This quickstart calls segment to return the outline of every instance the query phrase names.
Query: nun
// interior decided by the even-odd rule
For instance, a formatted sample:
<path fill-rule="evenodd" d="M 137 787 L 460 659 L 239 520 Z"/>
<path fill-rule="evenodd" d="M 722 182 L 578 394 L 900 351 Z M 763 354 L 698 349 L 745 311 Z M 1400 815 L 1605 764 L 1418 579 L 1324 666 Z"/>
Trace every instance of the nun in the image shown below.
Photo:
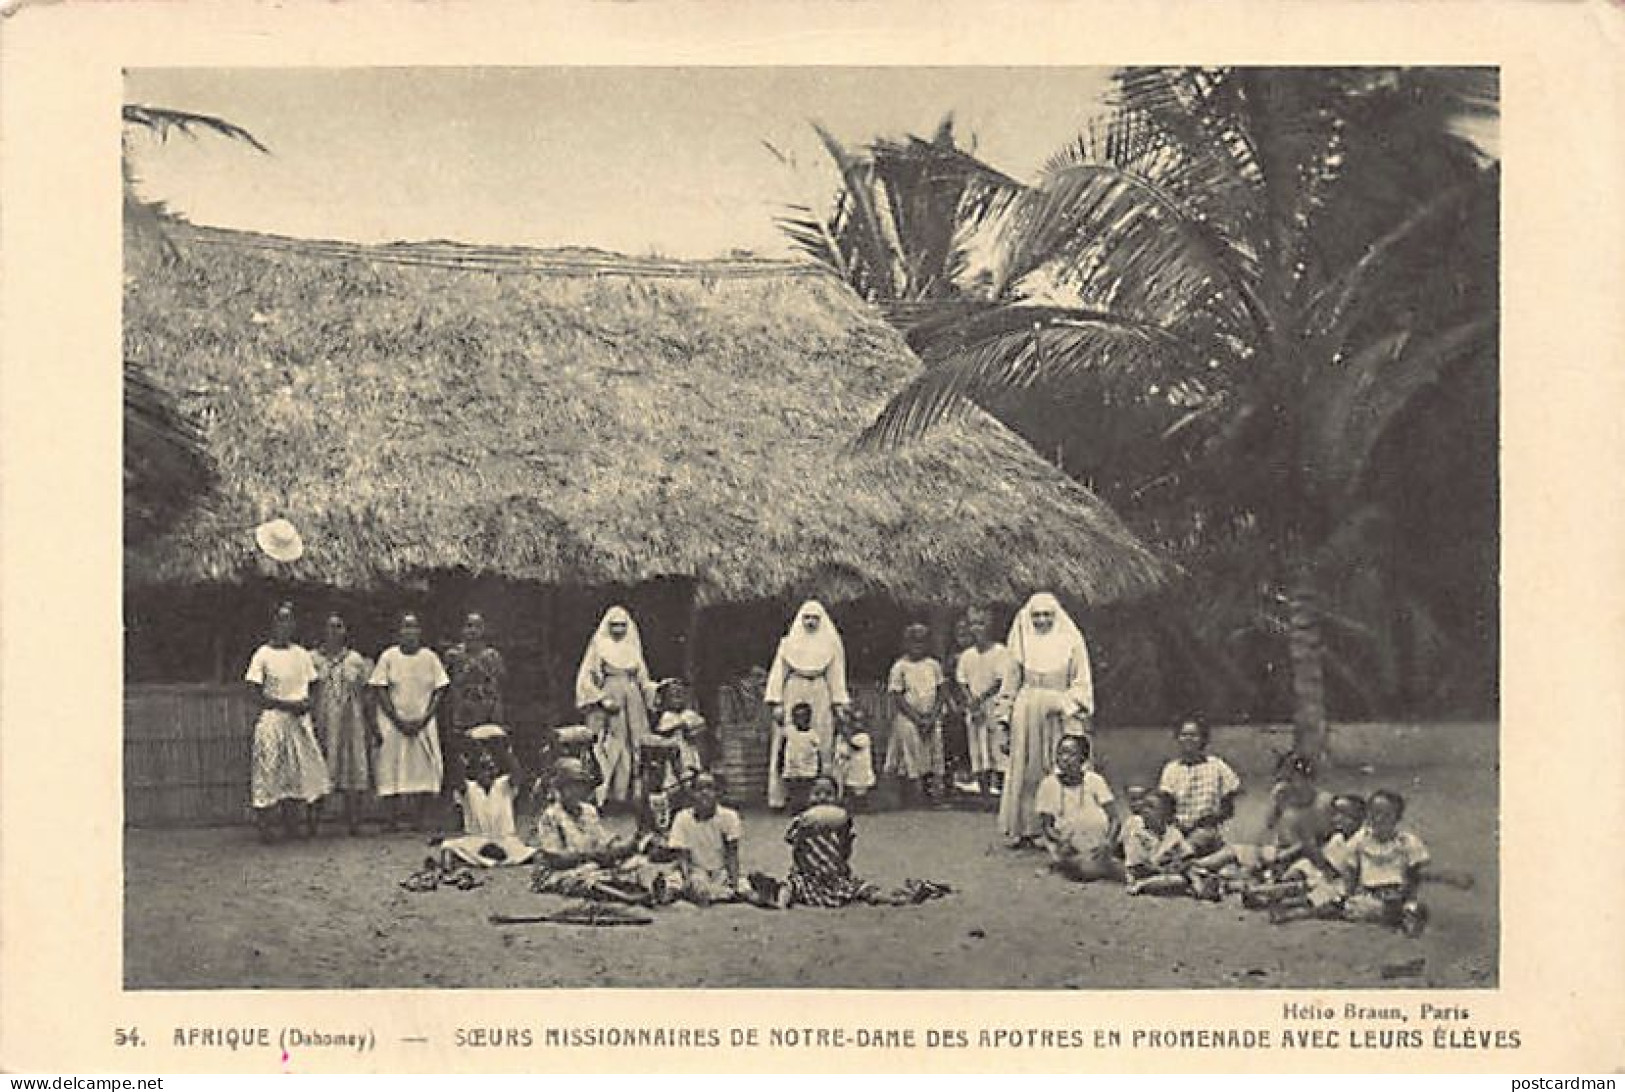
<path fill-rule="evenodd" d="M 644 656 L 637 623 L 623 606 L 612 606 L 605 612 L 584 653 L 576 680 L 576 704 L 584 719 L 595 731 L 594 753 L 602 777 L 597 793 L 599 807 L 610 803 L 627 804 L 633 800 L 638 744 L 649 735 L 653 687 Z"/>
<path fill-rule="evenodd" d="M 778 647 L 767 679 L 764 700 L 772 718 L 768 778 L 768 801 L 770 808 L 783 809 L 789 799 L 778 768 L 785 741 L 786 711 L 805 701 L 812 709 L 812 729 L 818 740 L 822 769 L 826 774 L 834 771 L 836 710 L 844 711 L 851 703 L 847 687 L 844 642 L 823 605 L 810 599 L 797 611 Z"/>
<path fill-rule="evenodd" d="M 1033 844 L 1041 833 L 1041 820 L 1034 807 L 1038 786 L 1050 770 L 1058 730 L 1070 734 L 1086 734 L 1095 705 L 1089 657 L 1083 634 L 1052 594 L 1044 593 L 1033 595 L 1015 617 L 1009 632 L 1004 676 L 994 710 L 997 723 L 1008 732 L 1009 750 L 1005 789 L 1000 799 L 999 822 L 1000 832 L 1016 847 Z"/>

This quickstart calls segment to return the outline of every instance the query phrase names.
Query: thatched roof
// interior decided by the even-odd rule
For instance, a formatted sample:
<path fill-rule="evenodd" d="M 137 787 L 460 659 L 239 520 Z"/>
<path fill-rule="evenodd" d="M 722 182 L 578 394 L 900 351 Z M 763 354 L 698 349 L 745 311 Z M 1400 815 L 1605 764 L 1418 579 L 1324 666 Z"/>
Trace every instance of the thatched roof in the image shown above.
<path fill-rule="evenodd" d="M 661 576 L 695 576 L 708 602 L 816 592 L 836 599 L 873 591 L 923 603 L 1012 598 L 1044 586 L 1098 603 L 1146 590 L 1159 580 L 1159 563 L 1100 501 L 1036 455 L 1027 444 L 979 410 L 894 453 L 853 452 L 849 443 L 920 365 L 895 333 L 840 283 L 808 265 L 760 260 L 685 262 L 630 259 L 593 251 L 533 251 L 426 244 L 363 247 L 178 226 L 171 234 L 179 260 L 128 239 L 124 348 L 202 422 L 221 482 L 212 500 L 165 537 L 125 557 L 132 582 L 233 582 L 265 570 L 250 533 L 257 521 L 285 515 L 304 532 L 308 552 L 286 575 L 342 587 L 367 586 L 452 569 L 548 583 L 631 584 Z"/>

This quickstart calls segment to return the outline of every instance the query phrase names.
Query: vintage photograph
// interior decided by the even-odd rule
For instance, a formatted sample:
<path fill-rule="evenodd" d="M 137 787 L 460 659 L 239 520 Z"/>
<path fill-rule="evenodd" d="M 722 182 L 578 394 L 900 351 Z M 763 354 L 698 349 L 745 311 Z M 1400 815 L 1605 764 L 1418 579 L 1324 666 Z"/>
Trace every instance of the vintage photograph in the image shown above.
<path fill-rule="evenodd" d="M 612 988 L 928 990 L 1492 989 L 1500 984 L 1500 76 L 1495 68 L 760 67 L 129 68 L 123 97 L 123 983 L 126 990 Z"/>

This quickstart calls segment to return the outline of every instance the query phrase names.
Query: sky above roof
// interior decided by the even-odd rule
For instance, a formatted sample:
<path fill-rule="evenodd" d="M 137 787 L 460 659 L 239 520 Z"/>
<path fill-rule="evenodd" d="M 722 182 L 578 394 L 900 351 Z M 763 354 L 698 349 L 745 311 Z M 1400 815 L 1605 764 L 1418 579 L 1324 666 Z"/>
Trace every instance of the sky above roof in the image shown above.
<path fill-rule="evenodd" d="M 740 250 L 775 256 L 791 252 L 772 220 L 792 203 L 828 205 L 838 179 L 811 126 L 815 119 L 850 146 L 879 137 L 929 136 L 945 114 L 953 114 L 960 143 L 1008 174 L 1030 181 L 1047 158 L 1102 111 L 1109 70 L 1080 68 L 781 68 L 283 69 L 134 70 L 126 75 L 126 101 L 221 116 L 251 131 L 271 153 L 212 136 L 133 137 L 130 147 L 141 191 L 200 223 L 303 237 L 372 242 L 437 239 L 493 244 L 596 247 L 637 255 L 708 257 Z"/>

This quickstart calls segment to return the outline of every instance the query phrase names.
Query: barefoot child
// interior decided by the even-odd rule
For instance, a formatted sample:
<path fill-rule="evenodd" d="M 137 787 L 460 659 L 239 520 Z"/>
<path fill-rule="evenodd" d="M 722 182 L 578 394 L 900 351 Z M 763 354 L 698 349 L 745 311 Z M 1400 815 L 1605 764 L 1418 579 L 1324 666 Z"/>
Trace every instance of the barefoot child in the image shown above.
<path fill-rule="evenodd" d="M 837 742 L 835 774 L 841 797 L 853 812 L 865 811 L 867 794 L 876 784 L 872 747 L 872 738 L 869 732 L 867 713 L 861 708 L 851 707 L 840 725 Z"/>
<path fill-rule="evenodd" d="M 527 863 L 536 851 L 518 838 L 514 806 L 525 777 L 503 729 L 495 725 L 474 726 L 464 733 L 460 754 L 463 767 L 459 800 L 465 834 L 442 842 L 442 861 L 449 866 L 451 857 L 481 867 L 511 866 Z"/>
<path fill-rule="evenodd" d="M 788 808 L 794 814 L 806 808 L 813 780 L 825 772 L 820 742 L 813 725 L 814 711 L 810 703 L 800 702 L 791 708 L 791 724 L 785 735 L 779 755 L 779 778 L 784 788 Z"/>
<path fill-rule="evenodd" d="M 1427 910 L 1417 899 L 1423 870 L 1430 860 L 1428 848 L 1415 833 L 1398 828 L 1407 804 L 1399 793 L 1382 789 L 1371 795 L 1368 804 L 1366 826 L 1348 841 L 1348 854 L 1352 857 L 1355 891 L 1344 903 L 1343 915 L 1346 920 L 1387 925 L 1412 936 L 1421 934 L 1427 919 Z"/>
<path fill-rule="evenodd" d="M 1290 866 L 1281 883 L 1253 888 L 1244 894 L 1244 906 L 1255 909 L 1269 907 L 1271 921 L 1277 923 L 1314 917 L 1340 917 L 1343 901 L 1352 889 L 1354 863 L 1347 844 L 1365 824 L 1367 802 L 1356 794 L 1342 794 L 1332 798 L 1331 827 L 1322 843 Z"/>
<path fill-rule="evenodd" d="M 676 853 L 682 878 L 682 894 L 698 906 L 750 897 L 751 889 L 741 877 L 739 853 L 743 825 L 736 811 L 719 805 L 719 787 L 714 775 L 703 772 L 696 775 L 691 790 L 694 804 L 677 813 L 671 824 L 667 847 Z"/>
<path fill-rule="evenodd" d="M 893 725 L 885 762 L 885 773 L 898 779 L 901 796 L 905 803 L 923 790 L 928 796 L 942 779 L 944 768 L 940 721 L 942 710 L 942 689 L 946 681 L 939 663 L 926 654 L 929 631 L 926 626 L 916 623 L 907 627 L 904 636 L 904 655 L 892 666 L 887 687 L 893 702 Z"/>
<path fill-rule="evenodd" d="M 674 814 L 685 805 L 683 786 L 698 769 L 697 753 L 689 737 L 705 727 L 703 718 L 687 707 L 687 690 L 681 679 L 665 679 L 655 687 L 656 709 L 648 736 L 639 744 L 639 787 L 638 829 L 640 833 L 666 834 Z"/>
<path fill-rule="evenodd" d="M 1241 782 L 1234 770 L 1222 759 L 1207 753 L 1210 734 L 1207 725 L 1191 718 L 1182 723 L 1175 733 L 1179 756 L 1165 764 L 1158 787 L 1172 796 L 1175 802 L 1174 820 L 1187 839 L 1193 852 L 1199 855 L 1214 853 L 1225 844 L 1221 826 L 1233 816 L 1235 799 L 1241 791 Z"/>
<path fill-rule="evenodd" d="M 1008 727 L 999 727 L 994 709 L 1008 665 L 1009 653 L 1003 644 L 992 639 L 987 611 L 973 607 L 966 615 L 967 630 L 973 644 L 958 655 L 955 674 L 966 704 L 965 723 L 971 771 L 976 778 L 984 799 L 1002 788 L 1002 778 L 1008 766 Z"/>
<path fill-rule="evenodd" d="M 1124 851 L 1123 869 L 1129 895 L 1180 895 L 1189 893 L 1190 885 L 1184 870 L 1191 853 L 1189 844 L 1174 818 L 1176 802 L 1170 793 L 1159 789 L 1147 792 L 1141 799 L 1139 811 L 1124 824 L 1121 838 Z"/>
<path fill-rule="evenodd" d="M 1054 869 L 1066 878 L 1080 882 L 1104 878 L 1112 874 L 1111 847 L 1119 830 L 1112 792 L 1103 777 L 1087 767 L 1091 746 L 1086 736 L 1063 736 L 1057 743 L 1055 754 L 1056 769 L 1040 783 L 1035 804 Z"/>

